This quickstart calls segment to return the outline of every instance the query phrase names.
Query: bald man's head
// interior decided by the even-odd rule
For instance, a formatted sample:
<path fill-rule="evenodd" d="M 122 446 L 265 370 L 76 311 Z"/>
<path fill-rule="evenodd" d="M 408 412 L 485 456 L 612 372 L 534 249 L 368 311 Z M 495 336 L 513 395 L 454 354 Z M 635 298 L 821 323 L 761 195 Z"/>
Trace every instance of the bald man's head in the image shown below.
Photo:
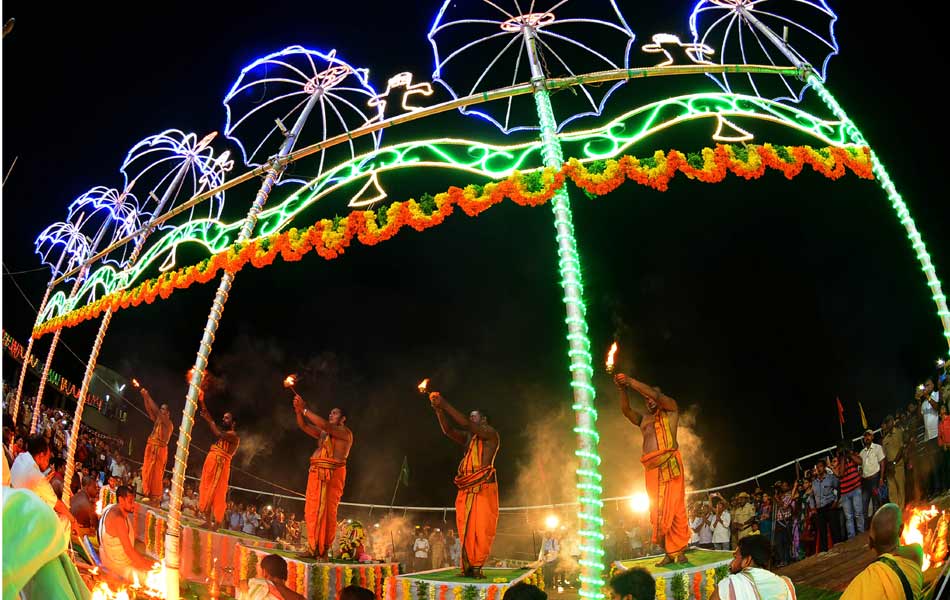
<path fill-rule="evenodd" d="M 899 546 L 899 539 L 902 527 L 902 518 L 901 509 L 896 503 L 887 503 L 876 511 L 872 519 L 869 535 L 869 545 L 876 553 L 881 554 L 894 551 Z"/>

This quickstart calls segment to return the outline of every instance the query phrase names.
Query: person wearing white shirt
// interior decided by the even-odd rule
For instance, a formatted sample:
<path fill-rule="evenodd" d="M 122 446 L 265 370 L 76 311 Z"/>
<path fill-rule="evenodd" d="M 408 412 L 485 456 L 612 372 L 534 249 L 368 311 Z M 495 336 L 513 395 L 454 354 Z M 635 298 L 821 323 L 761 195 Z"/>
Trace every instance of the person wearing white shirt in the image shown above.
<path fill-rule="evenodd" d="M 74 529 L 78 529 L 78 524 L 68 508 L 56 495 L 48 479 L 43 473 L 49 466 L 52 454 L 45 438 L 41 435 L 34 435 L 29 439 L 26 452 L 19 453 L 10 469 L 10 485 L 14 488 L 28 489 L 33 492 L 45 502 L 65 522 L 71 525 Z"/>
<path fill-rule="evenodd" d="M 727 510 L 725 501 L 720 498 L 716 501 L 714 512 L 711 519 L 712 527 L 712 542 L 716 550 L 729 550 L 730 546 L 731 530 L 730 532 L 731 517 L 729 511 Z"/>
<path fill-rule="evenodd" d="M 874 490 L 884 485 L 886 469 L 886 457 L 882 446 L 873 442 L 874 433 L 869 429 L 863 433 L 863 442 L 864 446 L 860 453 L 861 460 L 862 490 L 862 501 L 865 515 L 873 515 L 876 510 L 882 504 L 880 498 L 874 495 Z M 872 502 L 874 506 L 871 509 Z"/>
<path fill-rule="evenodd" d="M 795 600 L 797 596 L 794 585 L 789 578 L 772 573 L 767 569 L 771 559 L 771 547 L 768 539 L 759 533 L 740 539 L 733 559 L 729 566 L 730 574 L 719 581 L 709 599 L 710 600 Z"/>
<path fill-rule="evenodd" d="M 917 475 L 921 477 L 920 482 L 923 486 L 923 492 L 931 496 L 942 489 L 937 491 L 936 484 L 935 469 L 939 451 L 937 443 L 939 424 L 939 392 L 934 389 L 934 383 L 932 378 L 928 378 L 923 385 L 923 389 L 918 388 L 917 397 L 920 401 L 920 409 L 924 425 L 924 444 L 922 448 L 923 468 Z"/>
<path fill-rule="evenodd" d="M 430 547 L 429 543 L 421 531 L 418 531 L 413 547 L 415 569 L 416 571 L 420 571 L 424 569 L 428 563 L 428 558 Z"/>

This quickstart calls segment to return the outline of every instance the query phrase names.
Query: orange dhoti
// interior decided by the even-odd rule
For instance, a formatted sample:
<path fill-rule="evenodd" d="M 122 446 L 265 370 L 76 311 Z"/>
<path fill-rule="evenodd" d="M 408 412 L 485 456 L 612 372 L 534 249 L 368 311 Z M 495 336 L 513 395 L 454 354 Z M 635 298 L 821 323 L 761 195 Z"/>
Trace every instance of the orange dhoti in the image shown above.
<path fill-rule="evenodd" d="M 685 484 L 682 466 L 682 458 L 678 449 L 664 449 L 645 454 L 641 459 L 646 471 L 646 486 L 650 501 L 650 519 L 653 532 L 652 537 L 653 544 L 662 540 L 667 555 L 673 555 L 686 549 L 691 536 L 686 509 L 685 492 Z"/>
<path fill-rule="evenodd" d="M 167 461 L 167 454 L 168 450 L 167 445 L 149 440 L 145 448 L 142 470 L 142 486 L 144 496 L 153 499 L 162 497 L 163 493 L 163 481 L 164 471 Z"/>
<path fill-rule="evenodd" d="M 454 480 L 458 490 L 456 501 L 456 515 L 458 534 L 461 547 L 461 567 L 464 571 L 470 568 L 481 568 L 487 560 L 496 533 L 499 511 L 498 490 L 495 470 L 493 466 L 494 456 L 490 457 L 488 464 L 482 465 L 484 441 L 473 435 L 470 439 Z"/>
<path fill-rule="evenodd" d="M 481 568 L 487 560 L 496 532 L 499 510 L 498 489 L 496 481 L 477 485 L 467 489 L 459 489 L 456 500 L 456 516 L 458 532 L 461 545 L 461 569 Z"/>
<path fill-rule="evenodd" d="M 233 455 L 219 448 L 216 442 L 207 456 L 203 467 L 199 487 L 198 513 L 203 514 L 211 512 L 216 523 L 222 522 L 225 514 L 227 494 L 230 474 L 231 459 Z"/>
<path fill-rule="evenodd" d="M 306 492 L 305 517 L 308 545 L 312 554 L 318 557 L 326 557 L 335 537 L 337 523 L 336 519 L 338 507 L 344 489 L 346 474 L 345 461 L 326 457 L 311 457 L 310 468 Z"/>

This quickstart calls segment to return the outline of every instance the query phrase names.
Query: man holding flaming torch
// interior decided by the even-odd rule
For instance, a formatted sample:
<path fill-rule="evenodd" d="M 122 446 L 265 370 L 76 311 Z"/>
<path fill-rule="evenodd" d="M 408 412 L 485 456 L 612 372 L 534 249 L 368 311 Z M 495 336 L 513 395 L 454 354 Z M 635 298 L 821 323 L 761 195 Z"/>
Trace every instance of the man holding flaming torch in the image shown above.
<path fill-rule="evenodd" d="M 221 524 L 225 516 L 227 492 L 229 483 L 231 461 L 239 446 L 240 438 L 236 432 L 236 423 L 231 412 L 224 413 L 221 428 L 202 404 L 201 415 L 208 424 L 216 440 L 212 445 L 204 462 L 199 487 L 198 512 L 205 516 L 205 527 L 210 529 Z"/>
<path fill-rule="evenodd" d="M 138 388 L 143 398 L 148 417 L 154 422 L 153 429 L 147 440 L 144 453 L 142 471 L 142 491 L 148 502 L 159 504 L 163 494 L 163 480 L 164 472 L 167 461 L 168 446 L 173 430 L 168 404 L 157 405 L 146 389 L 133 377 L 132 382 L 134 387 Z"/>
<path fill-rule="evenodd" d="M 337 509 L 343 493 L 346 475 L 346 462 L 354 440 L 352 432 L 346 425 L 346 412 L 340 408 L 333 408 L 326 419 L 312 413 L 294 388 L 295 380 L 292 375 L 285 380 L 284 385 L 295 392 L 293 402 L 298 426 L 303 431 L 318 441 L 317 447 L 310 458 L 310 462 L 305 505 L 305 520 L 307 528 L 307 540 L 311 554 L 320 561 L 326 561 L 335 536 L 337 525 Z"/>
<path fill-rule="evenodd" d="M 458 491 L 456 499 L 456 516 L 458 535 L 461 545 L 461 576 L 485 579 L 482 568 L 488 557 L 495 536 L 499 511 L 498 490 L 494 461 L 500 445 L 499 433 L 488 424 L 488 418 L 479 410 L 472 410 L 467 418 L 444 399 L 438 391 L 429 394 L 430 403 L 435 411 L 442 431 L 449 438 L 467 449 L 459 465 L 455 481 Z M 451 424 L 450 419 L 463 429 L 458 429 Z M 425 390 L 420 383 L 420 392 Z"/>
<path fill-rule="evenodd" d="M 641 460 L 646 472 L 646 485 L 650 500 L 650 516 L 653 534 L 653 542 L 664 546 L 666 555 L 656 566 L 663 566 L 674 562 L 687 563 L 685 554 L 691 535 L 686 511 L 684 467 L 677 441 L 677 432 L 679 415 L 677 401 L 661 392 L 661 388 L 648 385 L 622 373 L 616 373 L 614 380 L 621 393 L 620 402 L 621 411 L 630 422 L 640 428 L 643 436 L 643 446 Z M 630 406 L 629 389 L 635 390 L 645 401 L 647 413 L 642 415 Z"/>

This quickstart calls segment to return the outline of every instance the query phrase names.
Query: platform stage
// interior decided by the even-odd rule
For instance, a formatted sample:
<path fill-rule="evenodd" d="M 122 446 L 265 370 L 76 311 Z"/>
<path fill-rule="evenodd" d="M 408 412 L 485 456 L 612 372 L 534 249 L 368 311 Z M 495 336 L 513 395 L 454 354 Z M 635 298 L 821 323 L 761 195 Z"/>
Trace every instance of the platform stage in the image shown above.
<path fill-rule="evenodd" d="M 419 600 L 424 597 L 430 600 L 500 600 L 505 591 L 513 584 L 521 582 L 531 583 L 543 588 L 543 577 L 539 563 L 524 568 L 483 568 L 486 579 L 476 579 L 458 576 L 459 567 L 447 568 L 401 575 L 387 580 L 382 600 Z"/>
<path fill-rule="evenodd" d="M 691 549 L 686 552 L 688 562 L 684 564 L 671 564 L 664 567 L 657 567 L 656 563 L 662 559 L 664 555 L 659 555 L 630 560 L 616 561 L 611 565 L 611 575 L 624 570 L 639 567 L 644 568 L 651 573 L 659 586 L 664 585 L 666 598 L 687 598 L 691 600 L 704 600 L 711 596 L 712 590 L 716 583 L 728 574 L 728 566 L 733 558 L 733 552 L 698 549 Z M 675 593 L 673 589 L 685 589 L 687 595 Z"/>

